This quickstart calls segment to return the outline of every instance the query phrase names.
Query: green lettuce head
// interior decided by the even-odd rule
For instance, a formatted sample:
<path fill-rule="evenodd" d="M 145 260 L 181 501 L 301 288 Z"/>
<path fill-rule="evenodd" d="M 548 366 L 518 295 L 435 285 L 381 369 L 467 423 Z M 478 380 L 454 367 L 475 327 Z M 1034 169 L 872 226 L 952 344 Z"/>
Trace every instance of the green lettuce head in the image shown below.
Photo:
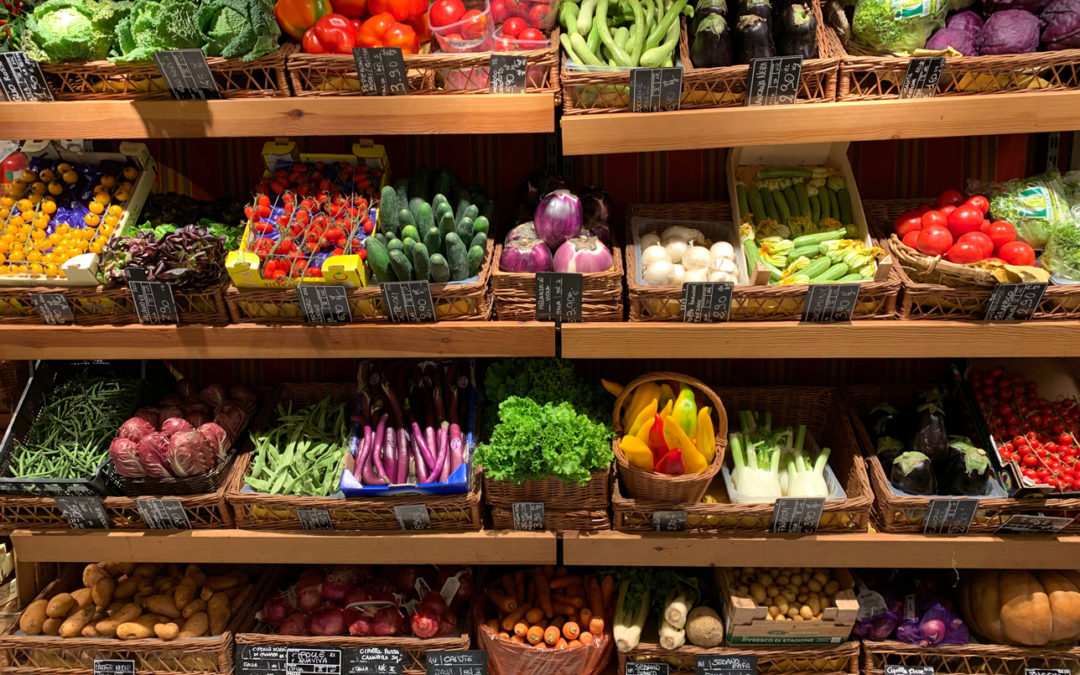
<path fill-rule="evenodd" d="M 852 36 L 860 45 L 880 53 L 912 52 L 923 47 L 934 31 L 944 26 L 948 5 L 944 0 L 860 0 L 855 9 L 852 21 Z"/>
<path fill-rule="evenodd" d="M 91 61 L 107 58 L 112 41 L 113 30 L 119 17 L 118 5 L 110 0 L 48 0 L 36 7 L 27 19 L 23 42 L 23 47 L 31 58 L 43 62 L 52 63 L 70 61 Z"/>

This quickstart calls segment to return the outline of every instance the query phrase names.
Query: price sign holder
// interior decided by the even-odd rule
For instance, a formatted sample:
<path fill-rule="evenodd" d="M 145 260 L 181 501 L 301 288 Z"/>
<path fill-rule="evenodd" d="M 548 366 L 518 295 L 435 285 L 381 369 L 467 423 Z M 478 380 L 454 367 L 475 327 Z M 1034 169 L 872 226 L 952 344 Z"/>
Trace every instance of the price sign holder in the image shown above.
<path fill-rule="evenodd" d="M 380 283 L 385 313 L 391 322 L 400 323 L 430 323 L 436 321 L 434 303 L 431 294 L 429 281 L 424 280 L 417 281 L 389 282 Z"/>
<path fill-rule="evenodd" d="M 398 648 L 376 647 L 344 648 L 344 666 L 343 675 L 401 675 L 404 652 Z"/>
<path fill-rule="evenodd" d="M 809 323 L 821 323 L 844 322 L 850 321 L 856 305 L 861 284 L 853 283 L 851 284 L 810 284 L 804 303 L 802 321 Z"/>
<path fill-rule="evenodd" d="M 536 317 L 537 321 L 554 321 L 557 326 L 563 323 L 580 322 L 582 318 L 582 309 L 583 279 L 581 274 L 571 273 L 540 272 L 535 275 Z"/>
<path fill-rule="evenodd" d="M 1069 669 L 1057 668 L 1025 668 L 1024 675 L 1071 675 L 1071 671 Z"/>
<path fill-rule="evenodd" d="M 0 93 L 7 102 L 24 102 L 47 101 L 55 100 L 39 63 L 27 56 L 24 51 L 12 51 L 8 52 L 0 52 Z"/>
<path fill-rule="evenodd" d="M 653 662 L 643 662 L 627 660 L 625 666 L 625 675 L 670 675 L 670 667 L 667 663 Z"/>
<path fill-rule="evenodd" d="M 686 511 L 678 510 L 659 510 L 652 513 L 652 520 L 654 531 L 663 532 L 681 532 L 686 530 L 688 513 Z"/>
<path fill-rule="evenodd" d="M 191 529 L 190 521 L 180 499 L 156 498 L 141 498 L 136 500 L 136 505 L 144 522 L 152 529 L 171 530 Z"/>
<path fill-rule="evenodd" d="M 825 503 L 825 498 L 778 498 L 775 502 L 771 528 L 773 532 L 782 533 L 813 533 L 817 531 Z"/>
<path fill-rule="evenodd" d="M 488 675 L 488 653 L 480 650 L 463 650 L 461 651 L 432 651 L 426 653 L 426 667 L 427 675 Z"/>
<path fill-rule="evenodd" d="M 149 281 L 145 270 L 137 268 L 130 268 L 126 270 L 129 289 L 140 323 L 144 325 L 154 325 L 179 324 L 178 310 L 171 285 L 166 283 Z"/>
<path fill-rule="evenodd" d="M 209 100 L 222 98 L 220 91 L 207 62 L 205 54 L 198 48 L 155 52 L 154 57 L 155 64 L 162 75 L 173 98 L 179 100 Z"/>
<path fill-rule="evenodd" d="M 395 515 L 402 530 L 431 530 L 431 524 L 428 510 L 425 504 L 410 505 L 394 506 Z"/>
<path fill-rule="evenodd" d="M 936 95 L 939 83 L 945 64 L 945 56 L 935 57 L 914 57 L 910 59 L 905 75 L 900 87 L 899 98 L 903 99 L 914 98 L 928 98 Z"/>
<path fill-rule="evenodd" d="M 704 323 L 725 322 L 729 321 L 734 285 L 729 282 L 685 282 L 682 287 L 680 306 L 683 321 L 690 323 Z"/>
<path fill-rule="evenodd" d="M 396 47 L 384 47 L 364 48 L 359 47 L 352 49 L 362 95 L 375 96 L 409 95 L 409 90 L 406 67 L 401 49 Z"/>
<path fill-rule="evenodd" d="M 995 286 L 987 305 L 984 319 L 990 321 L 1027 320 L 1031 318 L 1037 309 L 1047 288 L 1048 283 L 1000 283 Z"/>
<path fill-rule="evenodd" d="M 271 646 L 253 645 L 237 645 L 235 649 L 236 675 L 400 675 L 403 652 L 396 648 L 370 647 L 318 647 L 275 645 Z"/>
<path fill-rule="evenodd" d="M 545 515 L 544 504 L 541 502 L 516 502 L 512 504 L 512 512 L 514 527 L 515 530 L 527 531 L 541 531 L 545 529 Z"/>
<path fill-rule="evenodd" d="M 630 106 L 632 112 L 654 112 L 678 110 L 681 103 L 683 71 L 682 67 L 671 67 L 667 68 L 635 68 L 630 71 Z"/>
<path fill-rule="evenodd" d="M 757 655 L 751 655 L 697 655 L 695 659 L 695 675 L 757 675 Z"/>
<path fill-rule="evenodd" d="M 47 325 L 64 325 L 74 323 L 74 314 L 68 301 L 62 293 L 50 292 L 46 293 L 31 293 L 31 299 L 37 312 Z"/>
<path fill-rule="evenodd" d="M 527 60 L 525 56 L 511 53 L 503 53 L 497 52 L 491 54 L 489 69 L 489 92 L 494 94 L 525 93 L 527 88 Z"/>
<path fill-rule="evenodd" d="M 967 533 L 978 506 L 978 499 L 931 499 L 928 506 L 924 517 L 922 531 L 926 533 L 943 534 Z"/>
<path fill-rule="evenodd" d="M 915 666 L 893 665 L 884 665 L 885 675 L 935 675 L 935 670 L 933 666 Z"/>
<path fill-rule="evenodd" d="M 1056 534 L 1073 522 L 1074 518 L 1062 517 L 1051 517 L 1039 515 L 1028 515 L 1018 514 L 1012 516 L 995 531 L 995 533 L 1024 534 Z"/>
<path fill-rule="evenodd" d="M 134 663 L 134 660 L 114 659 L 96 659 L 93 663 L 93 671 L 94 675 L 135 675 L 136 671 Z"/>
<path fill-rule="evenodd" d="M 303 530 L 335 530 L 328 510 L 324 509 L 298 509 L 297 513 Z"/>
<path fill-rule="evenodd" d="M 787 104 L 794 104 L 797 98 L 802 66 L 802 56 L 783 56 L 754 59 L 750 60 L 745 100 L 747 106 L 757 106 Z"/>
<path fill-rule="evenodd" d="M 56 495 L 54 498 L 64 517 L 72 529 L 109 529 L 109 519 L 100 498 L 96 496 L 64 495 Z"/>
<path fill-rule="evenodd" d="M 298 301 L 307 323 L 352 323 L 352 315 L 348 300 L 348 291 L 344 286 L 315 284 L 311 285 L 302 284 L 296 287 Z"/>

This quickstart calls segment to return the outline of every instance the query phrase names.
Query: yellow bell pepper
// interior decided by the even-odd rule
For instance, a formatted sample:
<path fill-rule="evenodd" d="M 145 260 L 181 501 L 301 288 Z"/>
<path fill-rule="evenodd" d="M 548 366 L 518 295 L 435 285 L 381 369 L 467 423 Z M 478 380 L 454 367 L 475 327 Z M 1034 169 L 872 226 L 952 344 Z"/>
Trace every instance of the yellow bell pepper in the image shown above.
<path fill-rule="evenodd" d="M 660 392 L 659 396 L 660 406 L 662 409 L 669 401 L 673 401 L 676 397 L 675 392 L 669 384 L 665 382 L 659 386 Z"/>
<path fill-rule="evenodd" d="M 638 431 L 646 421 L 653 419 L 657 412 L 657 400 L 652 400 L 643 408 L 634 420 L 633 419 L 627 435 L 636 436 Z"/>
<path fill-rule="evenodd" d="M 670 449 L 678 448 L 682 450 L 682 455 L 686 473 L 699 473 L 705 470 L 709 464 L 702 453 L 695 448 L 694 444 L 681 428 L 673 416 L 662 416 L 665 441 Z"/>
<path fill-rule="evenodd" d="M 602 378 L 601 381 L 603 387 L 612 395 L 617 397 L 621 393 L 623 389 L 623 385 L 616 382 L 610 381 Z"/>
<path fill-rule="evenodd" d="M 698 412 L 697 427 L 695 439 L 697 449 L 706 459 L 711 465 L 715 452 L 715 433 L 710 413 L 710 407 L 702 407 Z"/>
<path fill-rule="evenodd" d="M 640 427 L 634 435 L 637 438 L 647 446 L 649 442 L 649 434 L 655 422 L 655 416 L 646 420 Z"/>
<path fill-rule="evenodd" d="M 693 390 L 688 385 L 682 385 L 679 394 L 674 403 L 672 414 L 681 428 L 690 439 L 696 437 L 698 411 Z"/>
<path fill-rule="evenodd" d="M 636 419 L 641 410 L 651 401 L 655 399 L 659 399 L 660 393 L 660 387 L 654 383 L 650 382 L 638 386 L 631 395 L 629 404 L 624 410 L 623 420 L 631 422 Z"/>
<path fill-rule="evenodd" d="M 653 454 L 647 445 L 634 436 L 627 435 L 621 439 L 619 447 L 625 453 L 630 464 L 636 467 L 651 471 L 654 467 L 653 462 Z"/>

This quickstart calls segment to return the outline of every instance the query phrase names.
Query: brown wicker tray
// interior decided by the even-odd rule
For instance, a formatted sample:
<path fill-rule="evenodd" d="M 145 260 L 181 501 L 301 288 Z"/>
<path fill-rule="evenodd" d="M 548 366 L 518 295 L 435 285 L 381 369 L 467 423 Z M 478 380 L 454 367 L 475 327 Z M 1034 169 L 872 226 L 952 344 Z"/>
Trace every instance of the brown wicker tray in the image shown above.
<path fill-rule="evenodd" d="M 49 64 L 42 63 L 41 67 L 56 99 L 61 100 L 114 100 L 171 99 L 171 95 L 160 72 L 153 61 L 133 64 L 116 64 L 106 60 Z M 285 44 L 276 52 L 248 61 L 237 58 L 207 57 L 207 62 L 223 98 L 253 98 L 289 96 L 289 87 L 286 75 L 286 55 L 298 46 Z"/>
<path fill-rule="evenodd" d="M 80 325 L 100 325 L 104 324 L 123 325 L 139 323 L 134 301 L 128 288 L 122 285 L 91 287 L 54 287 L 32 288 L 8 287 L 0 288 L 0 323 L 43 324 L 43 320 L 36 310 L 31 297 L 32 293 L 58 293 L 66 298 L 74 316 L 74 323 Z M 224 283 L 199 292 L 181 292 L 174 289 L 173 295 L 181 324 L 227 325 L 229 319 L 224 297 Z"/>
<path fill-rule="evenodd" d="M 488 239 L 485 258 L 476 281 L 463 283 L 430 284 L 437 321 L 485 321 L 489 319 L 493 304 L 488 282 L 492 273 L 492 259 L 495 249 L 494 243 Z M 223 294 L 233 323 L 288 324 L 306 323 L 295 289 L 267 289 L 239 288 L 230 284 Z M 347 289 L 347 295 L 354 323 L 381 323 L 390 321 L 384 311 L 381 290 L 377 285 Z"/>
<path fill-rule="evenodd" d="M 895 641 L 862 641 L 862 675 L 884 675 L 886 665 L 896 665 L 912 667 L 933 666 L 936 675 L 978 675 L 992 673 L 996 675 L 1025 675 L 1027 669 L 1064 669 L 1075 673 L 1080 666 L 1080 647 L 1021 647 L 991 644 L 947 645 L 923 647 Z"/>
<path fill-rule="evenodd" d="M 622 280 L 623 276 L 622 254 L 619 246 L 611 247 L 614 264 L 611 270 L 583 275 L 582 321 L 622 321 L 624 317 Z M 498 264 L 503 247 L 500 243 L 495 248 L 495 260 L 491 276 L 496 316 L 501 321 L 531 321 L 536 319 L 535 274 L 506 272 L 499 269 Z"/>
<path fill-rule="evenodd" d="M 488 94 L 488 71 L 492 52 L 458 53 L 436 53 L 404 56 L 410 95 L 469 94 Z M 297 51 L 286 58 L 289 77 L 295 97 L 321 96 L 362 95 L 353 55 L 325 54 L 309 54 Z M 550 46 L 544 49 L 515 51 L 513 55 L 526 57 L 526 93 L 559 92 L 559 38 L 557 29 L 552 32 Z M 453 75 L 454 83 L 452 87 L 445 86 L 448 73 Z"/>
<path fill-rule="evenodd" d="M 29 636 L 17 634 L 18 623 L 11 625 L 0 637 L 0 673 L 50 675 L 91 675 L 94 670 L 94 661 L 100 659 L 130 659 L 134 661 L 135 672 L 150 675 L 182 674 L 199 675 L 231 675 L 233 667 L 233 634 L 254 624 L 254 603 L 267 583 L 267 574 L 256 580 L 254 590 L 230 620 L 225 632 L 218 636 L 195 638 L 180 638 L 170 641 L 151 639 L 120 640 L 113 638 L 62 638 L 58 636 Z M 70 565 L 34 599 L 46 599 L 81 586 L 82 565 Z"/>
<path fill-rule="evenodd" d="M 544 509 L 544 529 L 551 531 L 564 531 L 571 530 L 588 532 L 607 530 L 611 530 L 611 517 L 609 509 Z M 493 529 L 498 530 L 515 530 L 515 525 L 512 508 L 494 506 L 491 510 Z"/>
<path fill-rule="evenodd" d="M 611 490 L 611 468 L 592 474 L 590 480 L 583 485 L 553 477 L 539 480 L 530 480 L 518 483 L 502 480 L 492 480 L 483 474 L 484 504 L 512 509 L 514 502 L 541 502 L 556 508 L 572 506 L 579 509 L 592 510 L 605 509 L 609 506 Z"/>
<path fill-rule="evenodd" d="M 849 425 L 845 423 L 846 407 L 839 390 L 822 387 L 781 387 L 743 387 L 717 388 L 716 393 L 732 411 L 746 410 L 771 411 L 775 425 L 806 424 L 820 446 L 832 449 L 828 462 L 846 492 L 846 499 L 825 502 L 818 532 L 842 532 L 865 531 L 873 498 L 871 486 L 864 467 L 859 446 Z M 650 531 L 654 529 L 653 512 L 674 509 L 687 511 L 686 532 L 699 533 L 761 532 L 770 529 L 774 507 L 773 503 L 739 504 L 728 502 L 722 479 L 717 477 L 709 494 L 716 494 L 717 503 L 692 502 L 675 505 L 624 497 L 618 486 L 612 498 L 615 522 L 613 528 L 622 531 Z"/>
<path fill-rule="evenodd" d="M 924 255 L 904 245 L 890 233 L 894 219 L 906 211 L 933 201 L 926 199 L 909 199 L 905 200 L 866 200 L 863 205 L 872 235 L 878 236 L 897 262 L 893 270 L 902 283 L 903 289 L 897 308 L 900 319 L 983 319 L 995 282 L 988 272 L 976 271 L 936 258 Z M 1080 285 L 1049 285 L 1031 320 L 1080 318 Z"/>
<path fill-rule="evenodd" d="M 693 675 L 695 671 L 695 658 L 700 655 L 737 657 L 742 656 L 754 656 L 757 660 L 757 671 L 762 675 L 805 675 L 811 673 L 826 675 L 859 675 L 859 643 L 854 640 L 837 645 L 797 645 L 741 647 L 728 647 L 702 648 L 687 644 L 675 650 L 665 650 L 655 643 L 640 642 L 632 651 L 618 653 L 620 673 L 624 672 L 627 661 L 667 663 L 670 675 Z"/>

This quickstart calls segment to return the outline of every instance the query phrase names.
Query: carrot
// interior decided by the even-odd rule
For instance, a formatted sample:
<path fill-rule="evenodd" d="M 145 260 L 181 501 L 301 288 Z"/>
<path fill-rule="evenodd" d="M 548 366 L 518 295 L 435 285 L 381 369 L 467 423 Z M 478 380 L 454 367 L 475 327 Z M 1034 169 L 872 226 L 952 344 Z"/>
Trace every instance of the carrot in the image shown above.
<path fill-rule="evenodd" d="M 536 644 L 543 641 L 545 632 L 545 629 L 538 626 L 531 626 L 526 633 L 526 639 L 529 644 Z"/>
<path fill-rule="evenodd" d="M 558 628 L 554 626 L 550 626 L 544 631 L 543 638 L 544 642 L 549 645 L 554 645 L 560 637 L 560 632 Z"/>
<path fill-rule="evenodd" d="M 525 583 L 525 574 L 523 570 L 517 570 L 514 574 L 515 597 L 521 599 L 522 602 L 526 601 L 527 597 Z"/>
<path fill-rule="evenodd" d="M 568 648 L 572 649 L 578 647 L 582 646 L 583 643 L 578 640 L 575 639 L 568 642 Z"/>
<path fill-rule="evenodd" d="M 531 607 L 526 613 L 524 619 L 530 626 L 537 623 L 543 619 L 543 610 L 538 607 Z"/>
<path fill-rule="evenodd" d="M 523 622 L 517 622 L 513 627 L 513 632 L 514 636 L 524 636 L 528 631 L 529 625 Z"/>
<path fill-rule="evenodd" d="M 494 631 L 499 632 L 499 623 L 497 619 L 492 619 L 485 622 L 488 627 Z"/>
<path fill-rule="evenodd" d="M 568 640 L 577 639 L 580 633 L 580 627 L 575 621 L 568 621 L 563 625 L 562 632 L 564 637 Z"/>
<path fill-rule="evenodd" d="M 602 636 L 604 629 L 604 619 L 595 616 L 590 620 L 589 627 L 589 632 L 596 636 Z"/>
<path fill-rule="evenodd" d="M 524 636 L 515 635 L 510 637 L 510 641 L 519 644 L 527 644 Z"/>
<path fill-rule="evenodd" d="M 603 605 L 603 611 L 602 615 L 607 618 L 613 617 L 615 609 L 614 602 L 615 583 L 612 575 L 606 575 L 602 581 L 601 586 Z M 599 613 L 596 607 L 593 607 L 594 615 Z"/>
<path fill-rule="evenodd" d="M 514 598 L 520 597 L 514 584 L 514 579 L 512 573 L 507 573 L 501 577 L 500 581 L 503 589 L 509 597 Z"/>
<path fill-rule="evenodd" d="M 604 616 L 605 610 L 601 588 L 601 583 L 593 578 L 591 587 L 589 589 L 590 605 L 591 613 L 596 616 Z M 583 625 L 587 625 L 583 620 Z"/>
<path fill-rule="evenodd" d="M 595 636 L 590 632 L 581 632 L 578 638 L 581 644 L 586 645 L 591 643 L 595 641 Z"/>
<path fill-rule="evenodd" d="M 550 585 L 553 590 L 564 588 L 574 585 L 579 585 L 581 582 L 581 576 L 563 576 L 561 577 L 557 577 Z"/>
<path fill-rule="evenodd" d="M 526 580 L 527 591 L 526 596 L 526 602 L 533 606 L 537 606 L 537 592 L 535 580 L 535 577 Z"/>
<path fill-rule="evenodd" d="M 496 636 L 500 639 L 510 639 L 510 635 L 506 632 L 504 632 L 500 631 Z"/>
<path fill-rule="evenodd" d="M 561 629 L 567 619 L 561 616 L 560 617 L 556 617 L 551 621 L 549 625 Z"/>
<path fill-rule="evenodd" d="M 565 594 L 570 597 L 577 598 L 581 597 L 583 593 L 582 588 L 589 582 L 587 577 L 582 586 L 578 586 L 574 585 L 569 587 L 564 590 Z"/>
<path fill-rule="evenodd" d="M 559 603 L 572 606 L 576 609 L 581 609 L 585 604 L 583 599 L 578 597 L 570 597 L 565 594 L 552 594 L 553 601 Z"/>
<path fill-rule="evenodd" d="M 544 574 L 548 579 L 555 578 L 555 567 L 552 565 L 547 565 L 543 567 Z"/>
<path fill-rule="evenodd" d="M 581 609 L 579 613 L 580 623 L 581 626 L 588 626 L 589 622 L 593 615 L 592 611 L 587 607 Z"/>
<path fill-rule="evenodd" d="M 568 570 L 564 567 L 560 567 L 555 573 L 555 578 L 560 578 L 568 576 Z"/>
<path fill-rule="evenodd" d="M 516 609 L 507 614 L 507 616 L 502 620 L 501 625 L 504 630 L 511 630 L 524 616 L 530 608 L 528 604 L 518 605 Z"/>
<path fill-rule="evenodd" d="M 511 597 L 507 595 L 502 591 L 496 588 L 491 588 L 489 591 L 489 597 L 496 606 L 502 611 L 508 613 L 512 612 L 518 607 L 518 603 Z"/>
<path fill-rule="evenodd" d="M 568 642 L 564 639 L 561 636 L 556 642 L 554 646 L 555 649 L 566 649 L 568 646 Z"/>
<path fill-rule="evenodd" d="M 554 612 L 549 588 L 547 578 L 542 571 L 537 571 L 535 580 L 537 591 L 538 604 L 542 608 L 544 616 L 549 618 L 553 616 Z"/>
<path fill-rule="evenodd" d="M 577 610 L 571 605 L 556 602 L 552 605 L 554 613 L 561 615 L 572 616 L 577 613 Z"/>

